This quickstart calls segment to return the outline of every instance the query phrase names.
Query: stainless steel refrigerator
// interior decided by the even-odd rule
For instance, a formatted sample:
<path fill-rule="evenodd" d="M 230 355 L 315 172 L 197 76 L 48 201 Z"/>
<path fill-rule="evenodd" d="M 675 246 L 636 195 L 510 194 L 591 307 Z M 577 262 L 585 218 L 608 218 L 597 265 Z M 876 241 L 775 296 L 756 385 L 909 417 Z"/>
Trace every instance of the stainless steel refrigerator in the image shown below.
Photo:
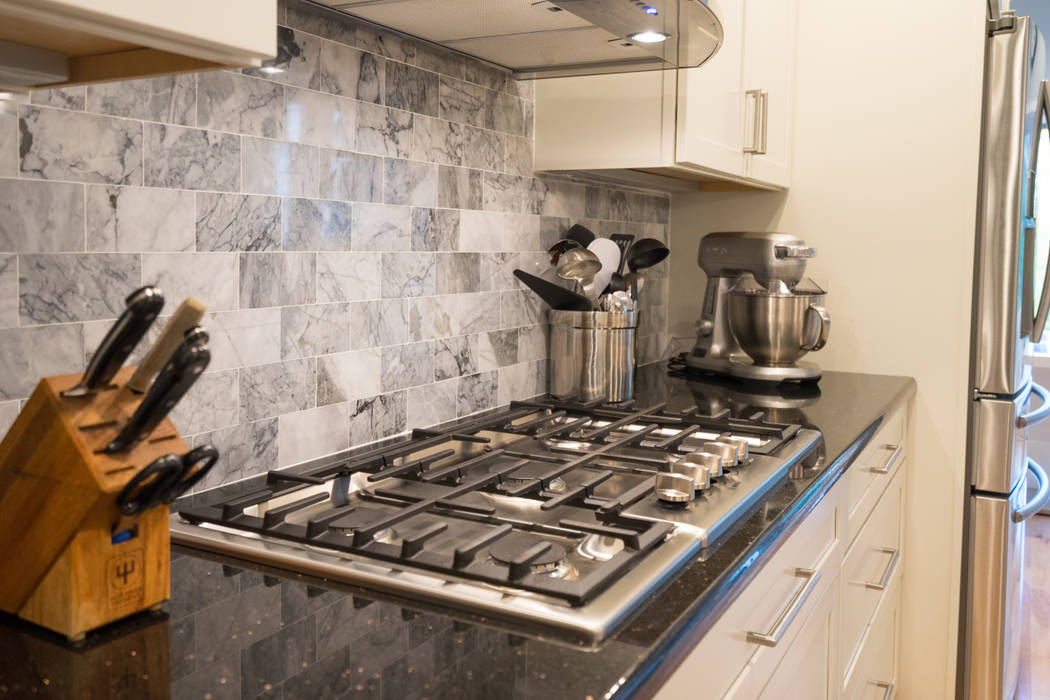
<path fill-rule="evenodd" d="M 990 0 L 986 51 L 973 306 L 965 520 L 957 697 L 987 700 L 1013 697 L 1018 679 L 1021 628 L 1024 613 L 1022 593 L 1025 521 L 1039 511 L 1050 496 L 1050 483 L 1044 470 L 1027 456 L 1028 428 L 1050 416 L 1048 391 L 1034 383 L 1026 353 L 1033 337 L 1040 337 L 1050 305 L 1050 291 L 1045 284 L 1036 289 L 1036 265 L 1045 271 L 1048 260 L 1035 260 L 1037 193 L 1036 167 L 1042 159 L 1050 169 L 1050 153 L 1039 151 L 1040 135 L 1046 127 L 1050 83 L 1043 82 L 1044 62 L 1042 39 L 1030 19 L 999 12 L 997 0 Z M 1039 487 L 1030 498 L 1027 483 L 1030 475 Z"/>

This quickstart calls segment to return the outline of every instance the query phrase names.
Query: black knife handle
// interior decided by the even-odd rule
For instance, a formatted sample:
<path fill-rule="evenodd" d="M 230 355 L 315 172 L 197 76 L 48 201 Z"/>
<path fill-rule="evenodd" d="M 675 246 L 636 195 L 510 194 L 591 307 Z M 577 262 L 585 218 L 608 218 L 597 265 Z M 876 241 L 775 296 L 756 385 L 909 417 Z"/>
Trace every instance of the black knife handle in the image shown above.
<path fill-rule="evenodd" d="M 158 287 L 146 286 L 135 291 L 126 298 L 126 307 L 117 321 L 113 324 L 96 350 L 77 385 L 62 394 L 67 397 L 75 397 L 87 395 L 108 384 L 123 364 L 159 314 L 164 304 L 164 298 Z"/>
<path fill-rule="evenodd" d="M 145 439 L 167 415 L 206 368 L 210 360 L 210 353 L 206 345 L 196 342 L 184 340 L 165 365 L 130 419 L 117 436 L 104 450 L 109 453 L 124 451 Z"/>

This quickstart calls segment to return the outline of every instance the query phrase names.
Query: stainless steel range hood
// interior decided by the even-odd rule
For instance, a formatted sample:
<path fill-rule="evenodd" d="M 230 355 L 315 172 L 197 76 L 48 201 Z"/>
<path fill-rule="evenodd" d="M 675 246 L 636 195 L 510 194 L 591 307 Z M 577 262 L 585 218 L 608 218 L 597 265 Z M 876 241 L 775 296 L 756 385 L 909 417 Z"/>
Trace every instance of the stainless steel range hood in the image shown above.
<path fill-rule="evenodd" d="M 574 76 L 698 66 L 712 56 L 722 44 L 722 25 L 716 13 L 717 0 L 322 0 L 325 4 L 360 18 L 506 68 L 519 79 Z"/>

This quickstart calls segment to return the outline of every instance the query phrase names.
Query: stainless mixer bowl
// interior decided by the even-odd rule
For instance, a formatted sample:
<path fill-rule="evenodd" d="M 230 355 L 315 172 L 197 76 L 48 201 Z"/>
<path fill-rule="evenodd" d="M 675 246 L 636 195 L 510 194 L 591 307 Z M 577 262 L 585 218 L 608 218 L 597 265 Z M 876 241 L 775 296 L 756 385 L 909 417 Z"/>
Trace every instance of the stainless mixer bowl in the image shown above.
<path fill-rule="evenodd" d="M 824 297 L 813 294 L 782 294 L 730 291 L 728 303 L 730 328 L 739 345 L 756 363 L 771 366 L 791 366 L 808 352 L 821 349 L 826 343 L 830 329 L 830 317 L 821 303 Z"/>

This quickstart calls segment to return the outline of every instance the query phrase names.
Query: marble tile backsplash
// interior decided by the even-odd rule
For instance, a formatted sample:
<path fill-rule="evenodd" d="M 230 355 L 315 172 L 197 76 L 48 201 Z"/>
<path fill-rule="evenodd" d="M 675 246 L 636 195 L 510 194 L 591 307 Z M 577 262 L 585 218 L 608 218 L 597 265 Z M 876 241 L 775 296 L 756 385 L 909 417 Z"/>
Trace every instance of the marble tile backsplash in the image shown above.
<path fill-rule="evenodd" d="M 665 195 L 533 173 L 533 88 L 481 63 L 374 29 L 347 16 L 298 0 L 282 5 L 278 56 L 267 69 L 210 72 L 45 91 L 0 102 L 0 434 L 6 431 L 40 376 L 79 371 L 124 305 L 124 296 L 144 283 L 161 286 L 169 313 L 188 295 L 206 301 L 213 358 L 209 369 L 172 415 L 189 444 L 214 443 L 225 457 L 200 489 L 488 409 L 545 391 L 548 329 L 544 305 L 512 276 L 514 268 L 547 271 L 546 249 L 577 221 L 604 235 L 623 232 L 666 240 L 669 202 Z M 645 288 L 638 346 L 642 362 L 660 359 L 666 347 L 667 278 L 662 264 Z M 131 359 L 137 362 L 166 320 L 163 316 Z"/>

